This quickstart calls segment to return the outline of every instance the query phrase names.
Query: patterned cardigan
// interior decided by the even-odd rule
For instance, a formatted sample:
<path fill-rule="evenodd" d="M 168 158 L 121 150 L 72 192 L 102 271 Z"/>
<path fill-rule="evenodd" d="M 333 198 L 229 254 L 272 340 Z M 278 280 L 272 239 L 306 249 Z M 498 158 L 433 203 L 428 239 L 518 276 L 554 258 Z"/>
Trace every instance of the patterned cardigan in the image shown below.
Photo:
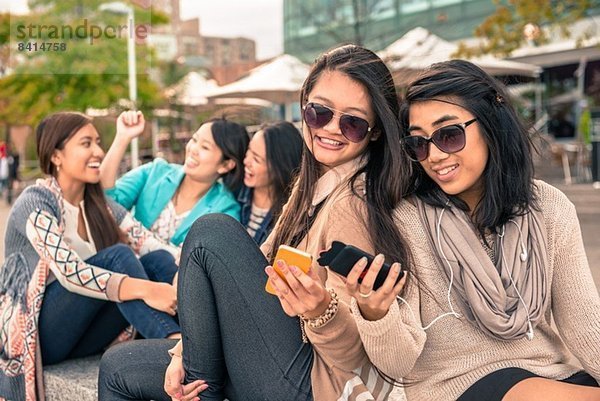
<path fill-rule="evenodd" d="M 119 302 L 118 293 L 120 283 L 126 276 L 87 264 L 74 252 L 63 238 L 64 226 L 64 206 L 62 193 L 57 183 L 52 177 L 27 188 L 16 201 L 9 215 L 5 240 L 5 263 L 0 269 L 0 400 L 23 401 L 45 400 L 38 336 L 38 320 L 50 271 L 61 284 L 70 291 L 89 297 Z M 108 205 L 119 226 L 127 235 L 131 247 L 140 255 L 158 249 L 167 249 L 177 257 L 177 249 L 164 244 L 157 239 L 119 205 L 109 200 Z"/>

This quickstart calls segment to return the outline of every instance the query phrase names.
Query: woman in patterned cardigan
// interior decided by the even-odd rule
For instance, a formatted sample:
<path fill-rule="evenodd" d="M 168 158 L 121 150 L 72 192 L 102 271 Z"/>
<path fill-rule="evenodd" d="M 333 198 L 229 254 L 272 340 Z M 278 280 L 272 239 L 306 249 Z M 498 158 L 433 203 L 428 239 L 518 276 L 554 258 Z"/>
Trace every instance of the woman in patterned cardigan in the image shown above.
<path fill-rule="evenodd" d="M 48 116 L 37 128 L 37 147 L 41 170 L 50 177 L 26 189 L 16 202 L 8 220 L 6 236 L 6 261 L 0 272 L 0 398 L 17 401 L 43 399 L 43 384 L 40 366 L 57 363 L 66 359 L 94 354 L 104 349 L 128 326 L 132 325 L 146 338 L 178 337 L 180 330 L 174 317 L 176 309 L 176 290 L 171 284 L 177 268 L 174 256 L 176 251 L 157 240 L 117 204 L 106 200 L 100 185 L 99 167 L 104 155 L 99 145 L 99 136 L 88 117 L 78 113 L 64 112 Z"/>

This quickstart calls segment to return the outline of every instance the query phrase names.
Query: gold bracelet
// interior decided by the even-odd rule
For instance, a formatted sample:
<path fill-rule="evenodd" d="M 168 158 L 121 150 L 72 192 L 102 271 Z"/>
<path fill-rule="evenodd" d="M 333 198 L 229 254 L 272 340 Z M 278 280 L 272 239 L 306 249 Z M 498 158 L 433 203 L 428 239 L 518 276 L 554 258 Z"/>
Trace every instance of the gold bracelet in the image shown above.
<path fill-rule="evenodd" d="M 305 329 L 305 325 L 304 320 L 300 317 L 299 316 L 299 320 L 301 331 L 302 342 L 305 344 L 306 344 L 309 342 L 307 337 Z"/>
<path fill-rule="evenodd" d="M 322 327 L 332 319 L 336 314 L 338 310 L 338 297 L 336 293 L 333 289 L 328 289 L 331 299 L 329 304 L 326 310 L 321 315 L 314 318 L 307 318 L 303 316 L 300 316 L 305 325 L 313 329 Z"/>

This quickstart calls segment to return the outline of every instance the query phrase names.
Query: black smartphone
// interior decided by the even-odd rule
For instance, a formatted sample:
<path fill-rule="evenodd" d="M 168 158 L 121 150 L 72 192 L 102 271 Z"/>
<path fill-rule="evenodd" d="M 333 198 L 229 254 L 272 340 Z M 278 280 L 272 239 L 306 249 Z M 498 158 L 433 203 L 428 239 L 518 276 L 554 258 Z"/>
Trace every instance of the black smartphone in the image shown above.
<path fill-rule="evenodd" d="M 363 271 L 358 281 L 360 283 L 368 271 L 370 266 L 374 259 L 374 256 L 369 254 L 362 250 L 351 245 L 347 245 L 339 241 L 334 241 L 330 249 L 321 252 L 317 262 L 322 266 L 329 266 L 330 269 L 339 274 L 346 277 L 359 259 L 363 257 L 367 257 L 367 266 Z M 372 289 L 376 290 L 383 285 L 390 271 L 391 266 L 385 262 L 377 276 Z M 402 270 L 397 279 L 396 284 L 403 277 L 404 273 Z"/>

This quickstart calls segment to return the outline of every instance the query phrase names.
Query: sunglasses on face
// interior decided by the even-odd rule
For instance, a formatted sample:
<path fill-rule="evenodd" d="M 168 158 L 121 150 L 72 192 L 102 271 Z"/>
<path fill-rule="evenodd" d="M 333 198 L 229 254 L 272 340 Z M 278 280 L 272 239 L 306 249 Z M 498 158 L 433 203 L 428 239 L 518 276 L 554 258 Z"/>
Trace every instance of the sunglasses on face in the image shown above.
<path fill-rule="evenodd" d="M 344 114 L 339 111 L 317 103 L 307 103 L 303 109 L 303 118 L 307 125 L 311 128 L 317 129 L 326 126 L 332 119 L 335 113 L 334 112 L 342 113 L 339 119 L 339 127 L 343 136 L 350 141 L 357 143 L 362 141 L 372 129 L 369 124 L 365 119 L 354 116 L 348 114 Z"/>
<path fill-rule="evenodd" d="M 429 142 L 433 143 L 438 149 L 445 153 L 449 154 L 459 152 L 465 147 L 466 141 L 465 129 L 478 119 L 475 118 L 464 123 L 450 125 L 442 127 L 434 131 L 429 138 L 421 136 L 407 136 L 402 139 L 403 147 L 411 160 L 420 162 L 426 159 L 429 153 Z"/>

